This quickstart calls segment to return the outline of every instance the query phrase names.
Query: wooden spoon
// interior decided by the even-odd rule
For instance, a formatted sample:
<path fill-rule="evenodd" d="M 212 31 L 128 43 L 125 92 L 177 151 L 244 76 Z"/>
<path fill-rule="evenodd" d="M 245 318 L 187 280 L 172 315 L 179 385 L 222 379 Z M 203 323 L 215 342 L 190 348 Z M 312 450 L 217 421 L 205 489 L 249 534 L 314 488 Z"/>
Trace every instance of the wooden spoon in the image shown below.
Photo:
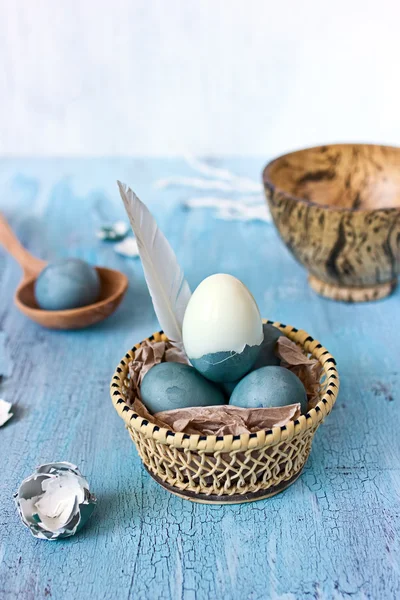
<path fill-rule="evenodd" d="M 22 246 L 1 214 L 0 215 L 0 242 L 9 254 L 13 256 L 23 269 L 23 277 L 15 293 L 14 301 L 19 310 L 32 320 L 47 328 L 54 329 L 78 329 L 90 326 L 106 318 L 113 313 L 120 303 L 127 289 L 128 283 L 127 277 L 121 272 L 101 267 L 95 267 L 100 277 L 101 283 L 100 299 L 95 303 L 75 309 L 52 311 L 40 309 L 36 302 L 34 292 L 34 282 L 47 263 L 33 256 Z"/>

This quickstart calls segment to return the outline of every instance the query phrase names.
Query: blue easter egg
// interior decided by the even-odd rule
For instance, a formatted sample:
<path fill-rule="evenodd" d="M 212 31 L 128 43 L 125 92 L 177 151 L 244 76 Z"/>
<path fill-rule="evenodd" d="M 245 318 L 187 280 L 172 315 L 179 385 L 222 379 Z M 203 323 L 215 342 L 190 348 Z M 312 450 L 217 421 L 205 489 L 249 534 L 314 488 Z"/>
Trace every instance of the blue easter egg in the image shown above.
<path fill-rule="evenodd" d="M 255 299 L 245 285 L 238 279 L 228 274 L 213 274 L 201 282 L 194 292 L 190 299 L 185 312 L 182 329 L 183 344 L 187 355 L 192 365 L 206 378 L 215 382 L 224 382 L 238 379 L 248 372 L 258 357 L 263 339 L 262 320 Z"/>
<path fill-rule="evenodd" d="M 226 403 L 221 391 L 197 372 L 193 367 L 184 364 L 169 362 L 163 362 L 152 367 L 144 377 L 140 387 L 141 398 L 148 410 L 153 414 L 163 411 L 183 408 L 222 405 Z"/>
<path fill-rule="evenodd" d="M 99 276 L 96 270 L 84 261 L 70 258 L 58 260 L 47 265 L 39 275 L 35 283 L 35 295 L 36 301 L 40 308 L 47 310 L 64 310 L 77 308 L 95 303 L 99 299 L 101 285 Z"/>
<path fill-rule="evenodd" d="M 279 366 L 281 362 L 279 358 L 275 353 L 275 348 L 278 338 L 284 335 L 279 329 L 269 324 L 263 323 L 263 340 L 259 354 L 251 370 L 255 370 L 265 366 Z"/>
<path fill-rule="evenodd" d="M 275 327 L 269 324 L 263 324 L 263 339 L 258 356 L 255 362 L 251 367 L 250 372 L 265 366 L 278 366 L 282 363 L 279 358 L 275 353 L 276 340 L 283 335 L 281 331 Z M 222 382 L 219 387 L 221 388 L 225 396 L 229 398 L 236 386 L 241 380 L 239 377 L 237 380 Z"/>
<path fill-rule="evenodd" d="M 253 371 L 247 375 L 236 385 L 230 399 L 229 404 L 235 406 L 245 408 L 256 408 L 279 407 L 297 403 L 301 403 L 301 413 L 307 413 L 307 397 L 305 389 L 299 378 L 293 373 L 287 369 L 279 366 L 267 366 Z"/>
<path fill-rule="evenodd" d="M 217 382 L 230 382 L 234 376 L 238 380 L 250 370 L 258 356 L 260 351 L 260 346 L 250 346 L 246 345 L 244 349 L 240 354 L 233 351 L 223 351 L 207 354 L 199 358 L 189 358 L 192 364 L 203 376 L 212 381 Z"/>

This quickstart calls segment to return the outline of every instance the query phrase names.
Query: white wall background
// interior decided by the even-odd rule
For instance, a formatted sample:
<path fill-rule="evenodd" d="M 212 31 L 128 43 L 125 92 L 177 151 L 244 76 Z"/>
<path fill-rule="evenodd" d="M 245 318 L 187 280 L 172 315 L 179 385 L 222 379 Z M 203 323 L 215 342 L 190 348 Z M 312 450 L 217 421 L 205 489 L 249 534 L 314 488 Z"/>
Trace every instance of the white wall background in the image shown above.
<path fill-rule="evenodd" d="M 399 39 L 400 2 L 396 0 L 110 0 L 0 0 L 0 154 L 21 155 L 136 155 L 222 154 L 271 155 L 292 148 L 331 141 L 369 141 L 400 144 L 400 43 Z"/>

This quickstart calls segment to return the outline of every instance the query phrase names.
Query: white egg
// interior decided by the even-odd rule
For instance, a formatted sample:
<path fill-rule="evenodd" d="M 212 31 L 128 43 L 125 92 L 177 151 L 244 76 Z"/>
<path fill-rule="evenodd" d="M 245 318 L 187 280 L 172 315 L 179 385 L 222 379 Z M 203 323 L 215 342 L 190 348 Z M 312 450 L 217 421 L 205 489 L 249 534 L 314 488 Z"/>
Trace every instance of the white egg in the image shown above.
<path fill-rule="evenodd" d="M 206 377 L 214 381 L 232 381 L 241 377 L 250 370 L 258 356 L 263 338 L 262 320 L 255 299 L 245 285 L 239 279 L 227 274 L 215 274 L 202 281 L 193 294 L 188 304 L 183 321 L 183 341 L 186 352 L 193 366 Z"/>

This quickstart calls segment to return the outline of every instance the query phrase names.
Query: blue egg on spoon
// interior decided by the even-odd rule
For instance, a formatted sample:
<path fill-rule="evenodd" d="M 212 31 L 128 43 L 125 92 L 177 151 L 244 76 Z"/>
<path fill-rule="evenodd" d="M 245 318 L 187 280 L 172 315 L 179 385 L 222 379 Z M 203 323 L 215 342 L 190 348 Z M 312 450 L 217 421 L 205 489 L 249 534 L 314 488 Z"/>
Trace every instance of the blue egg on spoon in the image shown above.
<path fill-rule="evenodd" d="M 181 408 L 224 405 L 225 401 L 222 392 L 214 385 L 189 365 L 171 362 L 164 362 L 153 366 L 144 377 L 140 387 L 141 399 L 148 410 L 153 414 L 163 411 Z"/>
<path fill-rule="evenodd" d="M 257 408 L 280 407 L 298 403 L 301 405 L 301 410 L 302 414 L 307 413 L 307 397 L 305 388 L 299 378 L 289 370 L 283 367 L 277 366 L 267 366 L 253 371 L 247 375 L 238 383 L 234 389 L 230 399 L 229 404 L 235 406 L 245 408 Z"/>
<path fill-rule="evenodd" d="M 95 303 L 99 298 L 101 285 L 99 276 L 96 270 L 84 261 L 74 258 L 68 258 L 55 261 L 46 266 L 36 279 L 34 289 L 35 297 L 36 301 L 40 308 L 51 311 L 67 310 L 81 307 Z"/>
<path fill-rule="evenodd" d="M 227 382 L 239 379 L 249 371 L 259 356 L 263 336 L 262 321 L 256 302 L 247 287 L 239 280 L 229 274 L 215 274 L 202 281 L 191 297 L 184 316 L 182 336 L 185 349 L 191 363 L 203 376 L 215 382 Z"/>

